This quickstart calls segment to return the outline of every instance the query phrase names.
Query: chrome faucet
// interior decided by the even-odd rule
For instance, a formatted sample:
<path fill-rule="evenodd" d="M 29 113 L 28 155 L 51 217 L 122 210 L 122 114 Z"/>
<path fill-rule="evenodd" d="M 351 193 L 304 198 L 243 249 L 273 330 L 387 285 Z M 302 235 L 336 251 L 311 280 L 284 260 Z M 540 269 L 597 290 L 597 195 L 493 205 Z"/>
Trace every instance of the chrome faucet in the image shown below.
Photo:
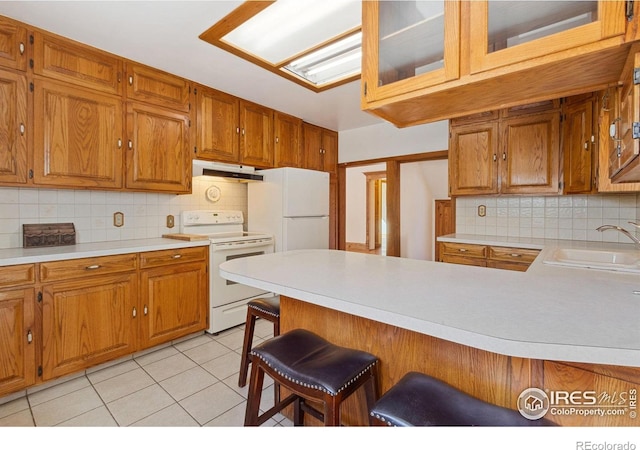
<path fill-rule="evenodd" d="M 611 229 L 616 230 L 623 234 L 632 240 L 635 244 L 640 245 L 640 239 L 635 236 L 625 229 L 619 226 L 613 225 L 602 225 L 595 230 L 602 232 L 606 230 L 610 230 Z M 629 221 L 628 223 L 633 224 L 636 228 L 640 228 L 640 224 L 633 222 Z"/>

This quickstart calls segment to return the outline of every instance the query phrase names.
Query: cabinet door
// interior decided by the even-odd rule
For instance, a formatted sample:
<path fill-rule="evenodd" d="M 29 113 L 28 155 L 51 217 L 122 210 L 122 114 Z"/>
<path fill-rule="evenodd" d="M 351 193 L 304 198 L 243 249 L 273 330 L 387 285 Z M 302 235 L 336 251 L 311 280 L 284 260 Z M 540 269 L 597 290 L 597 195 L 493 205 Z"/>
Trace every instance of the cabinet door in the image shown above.
<path fill-rule="evenodd" d="M 183 193 L 190 192 L 191 186 L 191 157 L 189 151 L 189 119 L 187 115 L 167 109 L 130 102 L 127 106 L 127 133 L 128 137 L 126 155 L 126 179 L 125 186 L 130 189 L 147 190 L 158 192 L 168 192 Z"/>
<path fill-rule="evenodd" d="M 0 66 L 23 71 L 26 71 L 27 56 L 26 58 L 27 33 L 26 29 L 10 19 L 4 17 L 0 17 Z"/>
<path fill-rule="evenodd" d="M 198 159 L 211 160 L 230 163 L 239 163 L 240 159 L 239 150 L 239 98 L 211 89 L 199 86 L 196 91 L 197 119 L 196 142 L 196 154 Z"/>
<path fill-rule="evenodd" d="M 370 1 L 362 2 L 363 16 L 363 64 L 362 71 L 363 93 L 363 103 L 386 98 L 399 94 L 436 85 L 459 78 L 460 25 L 460 1 L 407 1 Z"/>
<path fill-rule="evenodd" d="M 25 76 L 11 72 L 0 70 L 0 183 L 27 183 L 27 136 L 26 132 L 27 122 L 27 84 Z"/>
<path fill-rule="evenodd" d="M 593 97 L 589 96 L 581 101 L 568 104 L 563 110 L 563 127 L 562 136 L 564 160 L 564 194 L 591 193 L 593 186 L 593 169 L 595 154 L 595 134 L 593 122 L 593 112 L 594 102 Z"/>
<path fill-rule="evenodd" d="M 471 74 L 507 65 L 598 42 L 625 33 L 625 1 L 611 1 L 607 0 L 566 2 L 514 1 L 480 0 L 469 2 L 470 44 L 470 66 Z"/>
<path fill-rule="evenodd" d="M 497 174 L 498 132 L 498 121 L 468 125 L 456 127 L 452 126 L 450 132 L 449 161 L 450 195 L 465 195 L 490 194 L 498 192 Z"/>
<path fill-rule="evenodd" d="M 208 281 L 206 267 L 206 263 L 190 263 L 186 264 L 175 264 L 168 266 L 145 270 L 141 272 L 141 301 L 143 318 L 142 322 L 141 343 L 142 347 L 150 347 L 192 333 L 206 329 L 207 325 L 208 295 Z"/>
<path fill-rule="evenodd" d="M 293 116 L 278 112 L 274 112 L 274 137 L 275 141 L 274 160 L 275 167 L 302 167 L 302 144 L 301 140 L 302 130 L 302 120 Z"/>
<path fill-rule="evenodd" d="M 178 110 L 185 112 L 189 112 L 190 81 L 156 69 L 132 62 L 128 61 L 126 65 L 126 74 L 127 78 L 126 89 L 127 98 L 131 100 L 136 100 Z"/>
<path fill-rule="evenodd" d="M 86 277 L 80 280 L 55 283 L 43 286 L 42 317 L 43 347 L 43 381 L 71 373 L 136 351 L 137 281 L 137 274 L 128 274 L 97 277 Z"/>
<path fill-rule="evenodd" d="M 34 291 L 32 287 L 26 289 L 0 290 L 0 342 L 3 342 L 0 346 L 0 395 L 2 395 L 22 389 L 35 383 L 35 368 L 36 364 L 34 316 Z"/>
<path fill-rule="evenodd" d="M 549 113 L 505 119 L 501 122 L 502 132 L 502 146 L 499 158 L 501 167 L 500 174 L 500 192 L 510 194 L 528 193 L 532 194 L 559 193 L 559 129 L 560 115 L 557 111 Z"/>
<path fill-rule="evenodd" d="M 323 170 L 333 174 L 337 173 L 338 157 L 338 133 L 327 129 L 323 129 L 322 134 L 322 146 L 321 150 L 323 166 Z"/>
<path fill-rule="evenodd" d="M 242 164 L 264 168 L 268 168 L 273 167 L 274 160 L 273 147 L 273 110 L 256 104 L 244 101 L 240 101 L 240 126 L 241 130 L 240 143 L 240 156 Z"/>
<path fill-rule="evenodd" d="M 321 151 L 322 145 L 322 128 L 307 123 L 303 123 L 303 144 L 304 164 L 304 168 L 315 170 L 323 170 L 323 159 Z"/>
<path fill-rule="evenodd" d="M 122 95 L 122 85 L 121 80 L 123 69 L 123 63 L 121 59 L 113 55 L 85 45 L 66 39 L 54 36 L 47 33 L 34 32 L 34 73 L 40 75 L 108 93 Z"/>
<path fill-rule="evenodd" d="M 122 103 L 120 98 L 42 79 L 36 79 L 34 98 L 35 105 L 34 140 L 34 183 L 43 185 L 90 188 L 122 188 L 122 150 L 123 124 Z"/>

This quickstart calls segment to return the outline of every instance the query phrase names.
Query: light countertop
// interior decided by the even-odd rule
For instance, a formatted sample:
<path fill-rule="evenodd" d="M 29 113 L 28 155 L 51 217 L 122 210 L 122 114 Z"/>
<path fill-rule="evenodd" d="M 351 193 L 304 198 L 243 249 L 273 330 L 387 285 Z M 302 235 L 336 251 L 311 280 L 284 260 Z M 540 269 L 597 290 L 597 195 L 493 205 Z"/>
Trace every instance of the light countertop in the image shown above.
<path fill-rule="evenodd" d="M 87 243 L 65 246 L 29 248 L 20 248 L 0 249 L 0 266 L 34 263 L 81 258 L 105 256 L 128 253 L 132 253 L 210 245 L 209 240 L 197 241 L 188 241 L 164 238 L 153 238 L 149 239 L 141 239 L 117 241 L 110 241 Z"/>
<path fill-rule="evenodd" d="M 542 263 L 545 253 L 553 249 L 547 242 L 539 247 L 543 249 L 526 273 L 520 272 L 332 250 L 302 250 L 237 259 L 223 263 L 219 271 L 224 278 L 301 300 L 495 353 L 527 358 L 640 367 L 640 275 L 599 270 L 551 266 Z"/>

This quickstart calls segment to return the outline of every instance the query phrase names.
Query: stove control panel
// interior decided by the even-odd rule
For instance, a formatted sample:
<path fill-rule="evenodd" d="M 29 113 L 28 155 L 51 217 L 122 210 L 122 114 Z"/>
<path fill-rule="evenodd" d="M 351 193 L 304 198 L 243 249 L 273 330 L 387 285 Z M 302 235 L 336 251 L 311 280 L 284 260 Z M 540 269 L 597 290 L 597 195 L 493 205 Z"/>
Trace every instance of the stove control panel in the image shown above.
<path fill-rule="evenodd" d="M 243 224 L 244 222 L 243 212 L 230 210 L 221 211 L 215 210 L 198 210 L 194 211 L 186 211 L 182 212 L 182 224 L 187 226 L 194 225 L 206 225 L 229 224 Z"/>

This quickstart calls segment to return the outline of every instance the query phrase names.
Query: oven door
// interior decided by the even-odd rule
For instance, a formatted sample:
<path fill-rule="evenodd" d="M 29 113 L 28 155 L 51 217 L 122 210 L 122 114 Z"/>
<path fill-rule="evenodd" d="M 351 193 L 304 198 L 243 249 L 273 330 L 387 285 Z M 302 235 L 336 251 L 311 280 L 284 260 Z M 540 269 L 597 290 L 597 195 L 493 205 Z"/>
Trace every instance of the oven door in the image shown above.
<path fill-rule="evenodd" d="M 219 265 L 227 261 L 239 258 L 248 257 L 270 253 L 274 252 L 274 242 L 270 239 L 260 239 L 255 241 L 250 241 L 230 243 L 212 243 L 210 249 L 210 263 L 211 267 L 210 290 L 210 306 L 213 307 L 225 305 L 237 301 L 261 295 L 265 293 L 266 291 L 224 279 L 219 275 Z"/>

